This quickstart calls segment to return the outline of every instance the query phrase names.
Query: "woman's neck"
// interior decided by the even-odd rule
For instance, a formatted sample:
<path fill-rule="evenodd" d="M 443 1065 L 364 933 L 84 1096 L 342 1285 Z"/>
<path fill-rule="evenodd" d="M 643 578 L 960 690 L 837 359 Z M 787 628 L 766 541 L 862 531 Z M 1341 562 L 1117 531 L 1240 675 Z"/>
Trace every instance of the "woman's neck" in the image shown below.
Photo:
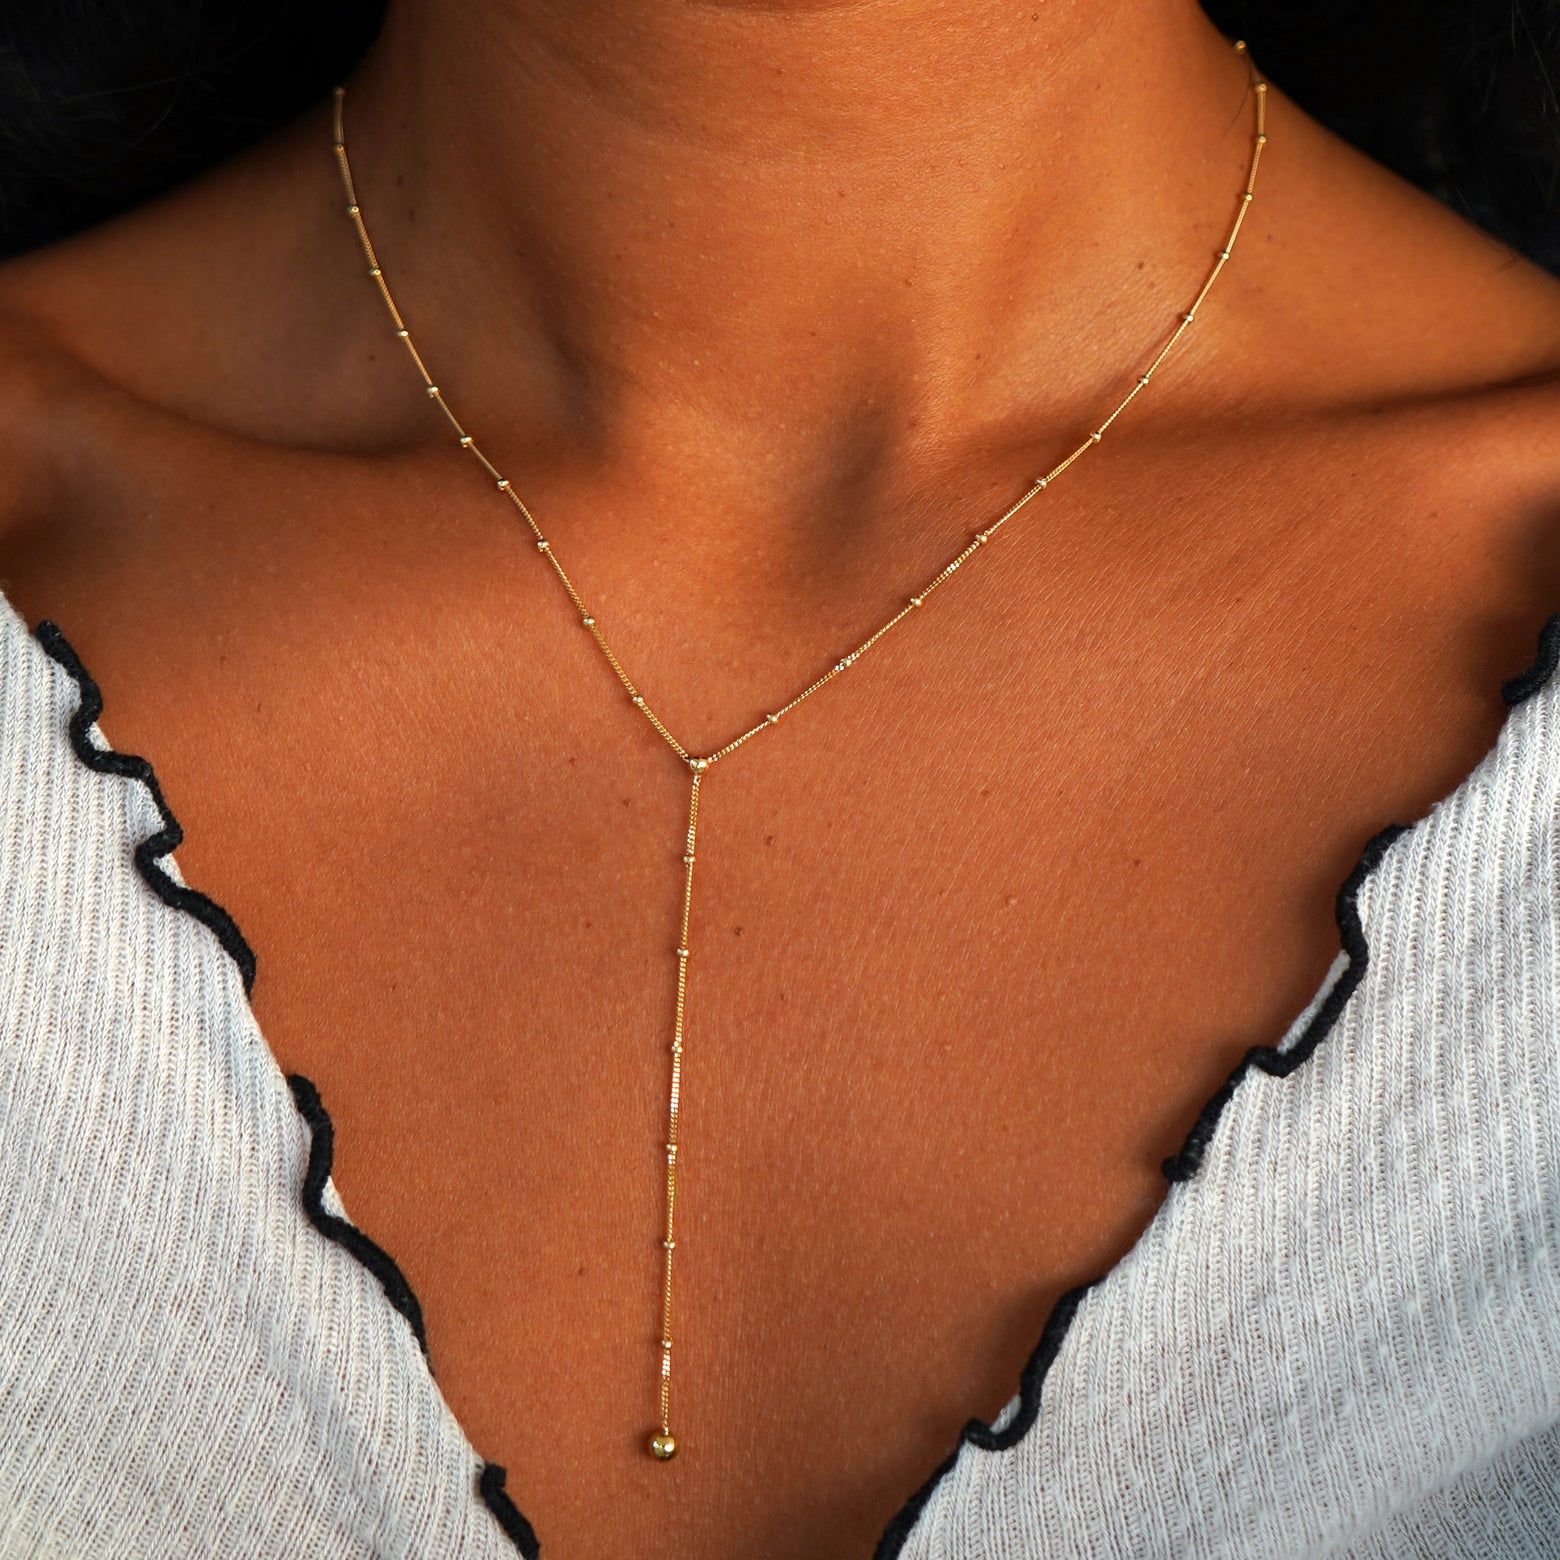
<path fill-rule="evenodd" d="M 692 437 L 781 482 L 860 452 L 863 431 L 935 448 L 953 429 L 978 430 L 1096 396 L 1128 368 L 1202 273 L 1229 219 L 1249 151 L 1245 67 L 1189 0 L 1122 0 L 1099 6 L 898 0 L 851 4 L 716 4 L 671 0 L 400 0 L 348 98 L 347 131 L 365 209 L 390 276 L 440 361 L 463 364 L 464 401 L 517 411 L 598 452 L 664 449 Z"/>

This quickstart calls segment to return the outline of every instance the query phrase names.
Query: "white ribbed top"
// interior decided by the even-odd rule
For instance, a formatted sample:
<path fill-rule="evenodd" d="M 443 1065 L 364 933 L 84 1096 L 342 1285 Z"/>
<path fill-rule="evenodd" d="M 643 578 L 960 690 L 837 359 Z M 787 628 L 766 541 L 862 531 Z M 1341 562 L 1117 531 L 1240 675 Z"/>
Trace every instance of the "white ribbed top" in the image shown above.
<path fill-rule="evenodd" d="M 923 1504 L 909 1506 L 879 1546 L 884 1560 L 1036 1560 L 1040 1557 L 1560 1557 L 1560 677 L 1514 707 L 1495 746 L 1469 778 L 1416 825 L 1368 853 L 1351 898 L 1363 944 L 1345 953 L 1277 1049 L 1306 1057 L 1284 1077 L 1254 1067 L 1235 1087 L 1190 1178 L 1176 1185 L 1133 1252 L 1083 1297 L 993 1431 L 964 1443 Z M 161 897 L 134 865 L 134 849 L 165 826 L 150 788 L 133 773 L 99 773 L 73 751 L 68 726 L 82 689 L 0 597 L 0 1557 L 508 1557 L 533 1548 L 518 1512 L 503 1523 L 477 1489 L 483 1466 L 433 1384 L 412 1326 L 375 1271 L 309 1220 L 302 1195 L 311 1132 L 253 1020 L 240 967 L 213 927 L 172 902 L 182 884 L 170 857 Z M 328 1184 L 323 1211 L 344 1215 Z"/>

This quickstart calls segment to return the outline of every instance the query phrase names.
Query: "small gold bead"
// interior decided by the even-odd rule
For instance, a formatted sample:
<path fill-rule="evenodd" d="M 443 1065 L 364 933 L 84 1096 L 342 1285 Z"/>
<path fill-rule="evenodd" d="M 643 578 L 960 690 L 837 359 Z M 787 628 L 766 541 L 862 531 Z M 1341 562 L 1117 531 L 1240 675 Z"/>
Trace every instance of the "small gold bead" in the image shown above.
<path fill-rule="evenodd" d="M 594 627 L 596 621 L 593 616 L 586 615 L 582 617 L 581 621 L 583 626 L 588 629 Z"/>
<path fill-rule="evenodd" d="M 1103 431 L 1097 430 L 1090 435 L 1090 442 L 1098 444 L 1101 440 Z"/>
<path fill-rule="evenodd" d="M 678 1448 L 675 1437 L 668 1432 L 662 1432 L 653 1436 L 649 1443 L 649 1449 L 652 1456 L 661 1461 L 668 1461 L 675 1457 Z"/>
<path fill-rule="evenodd" d="M 474 442 L 472 436 L 468 435 L 462 435 L 459 441 L 461 448 L 471 448 Z"/>
<path fill-rule="evenodd" d="M 1195 318 L 1195 312 L 1188 312 L 1182 315 L 1183 321 L 1187 323 L 1193 322 Z"/>
<path fill-rule="evenodd" d="M 703 774 L 709 768 L 709 759 L 701 757 L 689 757 L 688 763 L 691 770 L 696 774 Z"/>
<path fill-rule="evenodd" d="M 441 394 L 438 385 L 430 385 L 426 387 L 426 393 L 431 398 L 436 398 Z"/>
<path fill-rule="evenodd" d="M 1151 376 L 1146 373 L 1140 377 L 1139 380 L 1140 385 L 1146 386 L 1149 382 Z"/>
<path fill-rule="evenodd" d="M 360 213 L 360 207 L 356 204 L 349 204 L 346 209 L 347 214 L 352 217 L 357 217 Z"/>
<path fill-rule="evenodd" d="M 780 717 L 777 713 L 767 713 L 765 717 L 766 723 L 770 725 L 777 724 Z"/>
<path fill-rule="evenodd" d="M 693 853 L 685 853 L 682 858 L 683 863 L 687 865 L 691 865 L 695 863 L 696 858 Z"/>
<path fill-rule="evenodd" d="M 398 339 L 405 340 L 409 340 L 409 332 L 406 328 L 402 327 L 397 329 L 396 334 Z"/>
<path fill-rule="evenodd" d="M 1243 194 L 1243 204 L 1249 204 L 1254 198 L 1254 194 L 1249 191 Z"/>
<path fill-rule="evenodd" d="M 381 268 L 377 266 L 370 266 L 369 271 L 370 277 L 378 278 L 382 276 Z"/>
<path fill-rule="evenodd" d="M 499 478 L 495 480 L 497 488 L 501 491 L 507 490 L 510 486 L 510 480 L 506 478 Z"/>
<path fill-rule="evenodd" d="M 1219 251 L 1219 258 L 1223 260 L 1227 260 L 1230 258 L 1231 252 L 1228 248 Z"/>
<path fill-rule="evenodd" d="M 676 1249 L 676 1244 L 675 1240 L 665 1239 L 662 1242 L 663 1248 L 668 1251 L 672 1251 Z M 671 1343 L 667 1340 L 664 1346 L 669 1348 Z"/>
<path fill-rule="evenodd" d="M 1268 137 L 1265 133 L 1257 135 L 1256 139 L 1257 145 L 1267 145 Z"/>
<path fill-rule="evenodd" d="M 538 550 L 544 553 L 550 551 L 550 543 L 545 539 L 540 539 L 535 543 Z"/>
<path fill-rule="evenodd" d="M 646 702 L 643 696 L 634 693 L 631 701 L 636 707 L 643 708 Z"/>
<path fill-rule="evenodd" d="M 339 140 L 333 143 L 335 152 L 339 154 L 345 152 L 346 148 L 343 142 Z"/>

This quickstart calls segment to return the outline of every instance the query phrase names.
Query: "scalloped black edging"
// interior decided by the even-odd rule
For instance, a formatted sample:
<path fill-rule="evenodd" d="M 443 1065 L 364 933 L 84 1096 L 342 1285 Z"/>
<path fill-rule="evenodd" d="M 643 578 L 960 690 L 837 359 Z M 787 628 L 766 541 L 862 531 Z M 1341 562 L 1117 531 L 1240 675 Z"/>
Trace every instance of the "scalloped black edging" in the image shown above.
<path fill-rule="evenodd" d="M 162 828 L 135 846 L 134 863 L 140 875 L 157 896 L 173 908 L 185 911 L 213 931 L 238 968 L 246 995 L 252 991 L 256 970 L 256 957 L 231 916 L 211 898 L 175 882 L 159 863 L 184 841 L 183 831 L 165 801 L 151 764 L 143 758 L 96 746 L 88 733 L 103 711 L 102 694 L 57 626 L 48 620 L 39 624 L 34 634 L 44 649 L 75 680 L 80 694 L 78 705 L 69 722 L 69 738 L 74 752 L 89 770 L 140 781 L 148 790 L 161 818 Z"/>
<path fill-rule="evenodd" d="M 1200 1167 L 1223 1110 L 1246 1075 L 1254 1069 L 1279 1078 L 1287 1077 L 1310 1059 L 1332 1028 L 1369 967 L 1369 950 L 1357 909 L 1358 894 L 1392 843 L 1415 826 L 1395 824 L 1382 829 L 1368 841 L 1336 896 L 1335 911 L 1341 946 L 1350 959 L 1293 1045 L 1282 1050 L 1272 1045 L 1252 1046 L 1199 1114 L 1179 1151 L 1162 1162 L 1162 1173 L 1171 1184 L 1190 1180 Z M 1062 1345 L 1081 1302 L 1106 1276 L 1102 1275 L 1067 1292 L 1052 1307 L 1038 1345 L 1024 1367 L 1019 1384 L 1019 1406 L 1012 1419 L 1000 1432 L 976 1418 L 966 1424 L 949 1455 L 886 1527 L 875 1551 L 874 1560 L 896 1560 L 940 1482 L 952 1471 L 966 1443 L 983 1450 L 1000 1451 L 1014 1447 L 1037 1421 L 1044 1380 Z M 1560 664 L 1560 612 L 1555 612 L 1541 626 L 1535 660 L 1525 670 L 1502 683 L 1500 693 L 1509 711 L 1542 690 Z"/>
<path fill-rule="evenodd" d="M 288 1074 L 286 1080 L 300 1115 L 312 1133 L 302 1192 L 302 1203 L 308 1219 L 326 1238 L 342 1246 L 378 1279 L 390 1304 L 408 1321 L 425 1359 L 429 1356 L 422 1308 L 404 1275 L 389 1254 L 355 1225 L 323 1208 L 322 1196 L 333 1167 L 334 1127 L 313 1082 L 301 1074 Z"/>
<path fill-rule="evenodd" d="M 78 759 L 93 771 L 142 782 L 155 804 L 163 826 L 136 846 L 132 857 L 138 873 L 157 896 L 173 908 L 190 915 L 213 932 L 239 972 L 246 997 L 252 994 L 257 958 L 230 914 L 209 897 L 175 882 L 160 863 L 184 840 L 184 832 L 165 800 L 152 765 L 146 759 L 95 745 L 89 733 L 103 712 L 102 693 L 57 625 L 47 620 L 39 623 L 34 635 L 47 654 L 67 672 L 79 689 L 79 702 L 68 723 L 69 741 Z M 307 1219 L 324 1237 L 341 1246 L 379 1281 L 389 1303 L 408 1322 L 426 1362 L 429 1355 L 421 1303 L 392 1257 L 356 1226 L 324 1209 L 322 1197 L 333 1163 L 334 1127 L 313 1082 L 298 1073 L 285 1078 L 300 1116 L 311 1136 L 300 1200 Z M 477 1492 L 524 1560 L 538 1560 L 540 1549 L 534 1530 L 505 1491 L 505 1469 L 484 1461 L 477 1477 Z"/>
<path fill-rule="evenodd" d="M 1162 1172 L 1171 1184 L 1190 1180 L 1200 1167 L 1223 1110 L 1246 1075 L 1254 1069 L 1283 1079 L 1308 1061 L 1332 1029 L 1369 965 L 1369 949 L 1357 911 L 1358 894 L 1392 843 L 1415 827 L 1394 823 L 1370 838 L 1334 901 L 1341 946 L 1350 959 L 1295 1043 L 1284 1050 L 1272 1045 L 1252 1046 L 1200 1113 L 1178 1152 L 1163 1161 Z M 208 897 L 174 882 L 158 863 L 183 841 L 183 832 L 164 799 L 152 767 L 145 759 L 95 746 L 88 733 L 104 709 L 100 691 L 56 625 L 45 620 L 35 632 L 44 649 L 77 682 L 81 700 L 69 723 L 70 742 L 79 759 L 93 770 L 142 781 L 153 798 L 164 827 L 135 847 L 134 864 L 159 898 L 209 927 L 235 962 L 248 995 L 255 979 L 255 956 L 230 915 Z M 1012 1449 L 1038 1419 L 1043 1384 L 1083 1300 L 1105 1274 L 1069 1290 L 1055 1303 L 1020 1377 L 1017 1410 L 1001 1431 L 976 1418 L 965 1424 L 951 1453 L 889 1523 L 874 1552 L 874 1560 L 897 1560 L 924 1508 L 967 1444 L 988 1452 Z M 323 1235 L 343 1246 L 379 1280 L 390 1303 L 410 1324 L 426 1359 L 427 1345 L 420 1303 L 391 1256 L 353 1225 L 325 1211 L 320 1200 L 333 1157 L 333 1127 L 313 1083 L 296 1073 L 286 1079 L 312 1138 L 302 1194 L 305 1214 Z M 540 1547 L 533 1528 L 505 1491 L 506 1470 L 484 1461 L 478 1476 L 478 1493 L 524 1560 L 538 1560 Z M 1543 623 L 1532 665 L 1501 684 L 1500 694 L 1510 711 L 1549 683 L 1560 663 L 1560 611 Z"/>
<path fill-rule="evenodd" d="M 1309 1059 L 1336 1022 L 1369 965 L 1369 951 L 1356 906 L 1360 890 L 1389 847 L 1412 826 L 1394 824 L 1383 829 L 1369 840 L 1356 864 L 1337 894 L 1334 911 L 1342 948 L 1349 956 L 1349 961 L 1294 1044 L 1283 1050 L 1269 1044 L 1251 1047 L 1197 1117 L 1180 1150 L 1165 1160 L 1161 1167 L 1165 1179 L 1172 1184 L 1190 1180 L 1199 1169 L 1222 1112 L 1246 1074 L 1254 1069 L 1280 1079 L 1289 1076 Z"/>
<path fill-rule="evenodd" d="M 484 1463 L 479 1476 L 479 1492 L 482 1498 L 525 1560 L 539 1560 L 540 1546 L 532 1526 L 515 1505 L 505 1490 L 506 1469 L 494 1463 Z"/>
<path fill-rule="evenodd" d="M 1560 611 L 1549 617 L 1541 627 L 1535 659 L 1531 665 L 1501 685 L 1501 697 L 1511 709 L 1535 695 L 1552 677 L 1560 661 Z"/>

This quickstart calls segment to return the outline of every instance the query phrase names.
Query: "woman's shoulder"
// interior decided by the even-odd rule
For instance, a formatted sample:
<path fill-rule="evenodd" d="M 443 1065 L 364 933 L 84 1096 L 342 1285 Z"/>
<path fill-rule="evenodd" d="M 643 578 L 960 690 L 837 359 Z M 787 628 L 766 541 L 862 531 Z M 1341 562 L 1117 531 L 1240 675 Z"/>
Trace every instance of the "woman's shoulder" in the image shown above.
<path fill-rule="evenodd" d="M 368 398 L 364 360 L 382 344 L 381 321 L 365 297 L 356 253 L 342 222 L 336 172 L 328 157 L 324 105 L 157 200 L 45 248 L 0 263 L 0 446 L 13 470 L 32 470 L 60 450 L 148 435 L 159 421 L 288 446 L 381 446 L 422 423 L 414 397 Z M 1183 413 L 1199 428 L 1208 412 L 1311 424 L 1321 417 L 1435 407 L 1464 422 L 1483 447 L 1465 453 L 1546 476 L 1555 471 L 1557 441 L 1534 439 L 1560 409 L 1560 280 L 1342 141 L 1275 92 L 1273 136 L 1238 261 L 1222 279 L 1219 305 L 1173 371 L 1196 381 L 1199 393 Z M 1122 305 L 1158 322 L 1157 292 L 1176 282 L 1140 265 L 1119 278 Z M 1426 433 L 1427 453 L 1442 446 L 1441 426 Z"/>
<path fill-rule="evenodd" d="M 0 542 L 29 517 L 68 527 L 86 498 L 124 489 L 119 471 L 138 448 L 178 462 L 184 444 L 203 435 L 253 446 L 348 446 L 363 425 L 340 361 L 361 339 L 341 324 L 340 294 L 362 282 L 342 239 L 339 203 L 330 197 L 330 164 L 299 152 L 319 128 L 310 121 L 288 127 L 161 197 L 62 240 L 0 262 Z"/>

